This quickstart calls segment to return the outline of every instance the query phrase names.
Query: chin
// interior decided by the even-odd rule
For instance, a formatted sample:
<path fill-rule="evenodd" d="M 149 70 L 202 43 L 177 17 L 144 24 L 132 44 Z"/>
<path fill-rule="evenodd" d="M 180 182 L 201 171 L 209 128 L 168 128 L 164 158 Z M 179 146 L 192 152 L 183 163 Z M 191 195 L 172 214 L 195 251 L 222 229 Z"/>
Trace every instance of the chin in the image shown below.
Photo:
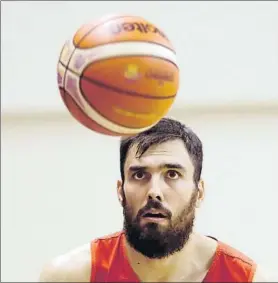
<path fill-rule="evenodd" d="M 141 227 L 143 228 L 158 229 L 162 229 L 160 228 L 164 229 L 169 227 L 169 221 L 166 219 L 161 220 L 157 221 L 153 221 L 144 219 L 141 219 L 140 224 Z"/>
<path fill-rule="evenodd" d="M 167 224 L 156 223 L 152 222 L 147 222 L 149 223 L 145 223 L 139 226 L 141 226 L 141 231 L 145 234 L 153 235 L 158 234 L 162 234 L 167 231 L 169 230 L 169 225 Z"/>

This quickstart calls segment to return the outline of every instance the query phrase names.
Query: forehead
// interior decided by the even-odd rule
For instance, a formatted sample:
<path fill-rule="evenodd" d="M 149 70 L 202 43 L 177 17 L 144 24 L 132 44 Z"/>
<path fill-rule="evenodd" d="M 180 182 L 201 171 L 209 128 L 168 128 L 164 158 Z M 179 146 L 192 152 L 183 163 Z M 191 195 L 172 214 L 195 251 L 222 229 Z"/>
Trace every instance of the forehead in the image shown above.
<path fill-rule="evenodd" d="M 188 168 L 193 166 L 191 159 L 185 146 L 183 140 L 173 140 L 151 146 L 139 159 L 136 155 L 137 149 L 138 148 L 137 144 L 131 147 L 128 153 L 125 165 L 125 169 L 129 168 L 130 166 L 134 166 L 138 165 L 143 166 L 154 167 L 158 166 L 163 163 L 177 163 L 184 167 Z"/>

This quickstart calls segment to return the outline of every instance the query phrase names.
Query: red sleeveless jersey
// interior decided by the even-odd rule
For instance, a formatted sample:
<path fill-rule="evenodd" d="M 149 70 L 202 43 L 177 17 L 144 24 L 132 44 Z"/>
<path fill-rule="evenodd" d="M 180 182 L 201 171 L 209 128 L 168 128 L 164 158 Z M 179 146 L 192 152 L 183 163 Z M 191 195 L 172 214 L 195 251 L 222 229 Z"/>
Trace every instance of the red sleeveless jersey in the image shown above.
<path fill-rule="evenodd" d="M 119 232 L 114 234 L 92 241 L 91 246 L 92 265 L 91 274 L 91 282 L 141 282 L 130 265 L 124 248 L 125 238 L 124 232 Z M 218 242 L 218 246 L 215 253 L 211 266 L 204 279 L 203 282 L 252 282 L 256 267 L 255 263 L 245 255 L 229 246 L 219 241 Z"/>

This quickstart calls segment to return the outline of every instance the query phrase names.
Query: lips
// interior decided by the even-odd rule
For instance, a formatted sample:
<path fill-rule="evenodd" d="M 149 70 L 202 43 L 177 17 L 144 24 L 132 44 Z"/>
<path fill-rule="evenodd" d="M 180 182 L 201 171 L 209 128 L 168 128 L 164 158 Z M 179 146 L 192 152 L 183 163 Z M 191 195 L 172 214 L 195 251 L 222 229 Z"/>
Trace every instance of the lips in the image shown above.
<path fill-rule="evenodd" d="M 142 216 L 148 218 L 167 218 L 166 212 L 165 214 L 163 211 L 157 210 L 149 210 L 145 212 Z"/>

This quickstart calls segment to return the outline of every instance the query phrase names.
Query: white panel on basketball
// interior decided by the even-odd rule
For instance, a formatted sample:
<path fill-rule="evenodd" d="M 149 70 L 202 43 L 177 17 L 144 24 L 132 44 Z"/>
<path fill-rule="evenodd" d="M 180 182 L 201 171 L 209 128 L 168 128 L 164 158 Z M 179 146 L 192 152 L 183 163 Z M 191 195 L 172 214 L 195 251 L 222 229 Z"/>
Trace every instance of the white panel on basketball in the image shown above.
<path fill-rule="evenodd" d="M 116 43 L 108 43 L 104 45 L 86 49 L 82 49 L 76 48 L 72 57 L 69 64 L 68 68 L 77 73 L 77 74 L 81 74 L 88 64 L 101 60 L 115 57 L 126 56 L 150 56 L 159 57 L 166 60 L 170 61 L 177 65 L 176 54 L 171 50 L 161 45 L 149 42 L 118 42 Z M 70 53 L 74 47 L 72 42 L 68 42 L 68 52 Z M 63 59 L 68 59 L 61 57 L 61 62 L 66 65 L 68 61 Z"/>
<path fill-rule="evenodd" d="M 138 129 L 134 129 L 118 125 L 108 120 L 93 109 L 87 102 L 82 95 L 81 91 L 79 87 L 79 80 L 80 80 L 79 76 L 74 73 L 70 70 L 67 70 L 65 77 L 65 85 L 66 95 L 71 95 L 71 96 L 77 104 L 88 117 L 103 127 L 114 132 L 122 134 L 136 134 L 142 131 L 146 130 L 152 126 Z M 58 66 L 58 70 L 61 74 L 65 74 L 65 68 L 59 61 Z"/>
<path fill-rule="evenodd" d="M 59 62 L 57 68 L 58 82 L 58 86 L 62 88 L 64 87 L 65 79 L 66 68 Z"/>
<path fill-rule="evenodd" d="M 68 40 L 64 45 L 62 50 L 60 56 L 59 60 L 65 65 L 69 65 L 68 64 L 75 49 L 75 48 L 72 42 L 70 41 L 72 40 Z"/>

